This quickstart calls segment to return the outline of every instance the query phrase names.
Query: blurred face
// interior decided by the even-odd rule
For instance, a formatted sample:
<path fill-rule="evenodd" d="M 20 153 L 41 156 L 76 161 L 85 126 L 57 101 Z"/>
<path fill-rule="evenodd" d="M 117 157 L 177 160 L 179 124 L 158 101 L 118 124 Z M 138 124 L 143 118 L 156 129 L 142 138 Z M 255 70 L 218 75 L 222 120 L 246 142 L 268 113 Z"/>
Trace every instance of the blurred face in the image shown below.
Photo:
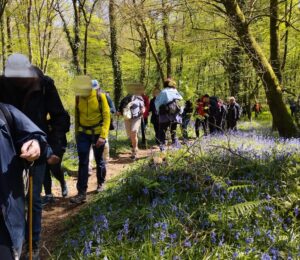
<path fill-rule="evenodd" d="M 231 105 L 235 103 L 235 100 L 234 99 L 230 99 L 229 103 L 231 104 Z"/>
<path fill-rule="evenodd" d="M 156 97 L 159 95 L 160 91 L 157 89 L 156 88 L 153 92 L 153 96 Z"/>
<path fill-rule="evenodd" d="M 209 101 L 209 98 L 208 97 L 204 97 L 203 101 L 206 103 L 210 102 Z"/>

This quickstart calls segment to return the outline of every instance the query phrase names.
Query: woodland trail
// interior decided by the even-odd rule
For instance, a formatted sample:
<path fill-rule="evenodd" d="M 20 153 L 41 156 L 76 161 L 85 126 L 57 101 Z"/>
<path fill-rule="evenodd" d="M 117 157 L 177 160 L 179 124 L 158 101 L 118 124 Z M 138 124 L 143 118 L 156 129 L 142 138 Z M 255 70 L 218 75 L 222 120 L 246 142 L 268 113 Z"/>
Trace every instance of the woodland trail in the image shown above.
<path fill-rule="evenodd" d="M 55 198 L 55 203 L 46 206 L 43 210 L 42 236 L 41 247 L 41 260 L 51 259 L 51 253 L 54 249 L 59 236 L 60 236 L 65 232 L 64 227 L 65 221 L 78 214 L 80 210 L 89 205 L 88 203 L 96 193 L 97 180 L 95 170 L 92 174 L 89 178 L 88 189 L 87 203 L 78 206 L 78 205 L 75 206 L 69 203 L 70 197 L 77 195 L 76 183 L 77 183 L 76 173 L 71 176 L 67 179 L 67 183 L 69 191 L 69 194 L 67 198 L 62 198 L 61 193 L 60 186 L 57 182 L 53 181 L 53 186 L 52 190 Z M 118 158 L 111 158 L 107 166 L 107 180 L 110 180 L 125 171 L 133 162 L 130 158 L 130 153 L 121 153 Z M 157 150 L 149 149 L 151 150 L 139 150 L 138 159 L 142 159 L 150 156 L 150 155 Z"/>

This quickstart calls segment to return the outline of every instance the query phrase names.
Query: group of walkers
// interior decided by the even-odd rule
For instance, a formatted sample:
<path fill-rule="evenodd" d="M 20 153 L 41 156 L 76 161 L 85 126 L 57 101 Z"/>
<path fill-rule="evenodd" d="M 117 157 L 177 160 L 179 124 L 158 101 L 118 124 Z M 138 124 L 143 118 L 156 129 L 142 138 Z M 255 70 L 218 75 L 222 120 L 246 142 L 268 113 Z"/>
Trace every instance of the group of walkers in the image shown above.
<path fill-rule="evenodd" d="M 32 229 L 33 255 L 33 260 L 40 259 L 39 254 L 42 214 L 42 207 L 53 200 L 51 174 L 59 181 L 61 188 L 61 196 L 68 197 L 68 189 L 61 166 L 67 143 L 66 135 L 70 128 L 70 118 L 61 101 L 53 80 L 47 76 L 38 68 L 32 65 L 27 57 L 21 54 L 12 54 L 7 60 L 4 72 L 0 79 L 0 167 L 0 255 L 2 260 L 19 259 L 23 248 L 25 259 L 29 259 L 29 242 L 31 238 L 29 234 Z M 196 137 L 200 137 L 200 128 L 203 128 L 204 135 L 212 134 L 228 130 L 236 130 L 237 122 L 240 118 L 241 110 L 234 97 L 230 98 L 227 105 L 221 99 L 205 95 L 194 102 L 190 100 L 184 101 L 182 96 L 177 90 L 175 81 L 169 78 L 165 80 L 163 89 L 155 88 L 151 100 L 145 94 L 145 90 L 142 84 L 138 83 L 129 84 L 129 93 L 120 103 L 117 110 L 109 94 L 100 88 L 98 81 L 86 76 L 80 76 L 75 79 L 76 98 L 74 103 L 75 113 L 75 127 L 77 148 L 79 163 L 77 185 L 77 195 L 70 199 L 70 203 L 79 204 L 85 202 L 88 185 L 90 157 L 91 149 L 96 163 L 97 181 L 96 191 L 101 193 L 106 177 L 106 161 L 108 156 L 103 155 L 109 146 L 109 130 L 115 130 L 114 115 L 123 116 L 127 136 L 131 143 L 131 159 L 136 159 L 138 152 L 138 134 L 141 127 L 142 133 L 142 145 L 147 147 L 147 136 L 146 131 L 150 115 L 155 134 L 155 140 L 161 151 L 166 150 L 167 140 L 167 132 L 170 131 L 172 144 L 175 148 L 181 147 L 176 132 L 178 124 L 181 128 L 184 140 L 188 141 L 188 125 L 194 116 Z M 24 183 L 24 169 L 29 171 L 33 179 L 32 207 L 32 225 L 26 224 L 26 215 L 25 206 L 28 199 L 28 192 Z M 44 186 L 45 197 L 40 197 Z"/>

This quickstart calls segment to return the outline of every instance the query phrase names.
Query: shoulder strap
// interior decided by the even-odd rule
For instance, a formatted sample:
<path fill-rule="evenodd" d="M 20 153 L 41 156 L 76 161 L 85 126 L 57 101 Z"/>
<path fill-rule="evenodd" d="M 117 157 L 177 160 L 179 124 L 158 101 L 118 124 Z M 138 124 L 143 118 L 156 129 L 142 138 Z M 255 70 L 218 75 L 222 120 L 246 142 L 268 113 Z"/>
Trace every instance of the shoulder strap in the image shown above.
<path fill-rule="evenodd" d="M 11 114 L 7 108 L 3 103 L 0 103 L 0 112 L 3 117 L 3 118 L 7 124 L 8 128 L 10 133 L 13 133 L 13 119 Z"/>
<path fill-rule="evenodd" d="M 102 105 L 101 93 L 102 95 L 101 89 L 98 89 L 97 92 L 97 98 L 99 105 L 99 109 L 101 116 L 102 114 L 103 108 Z"/>

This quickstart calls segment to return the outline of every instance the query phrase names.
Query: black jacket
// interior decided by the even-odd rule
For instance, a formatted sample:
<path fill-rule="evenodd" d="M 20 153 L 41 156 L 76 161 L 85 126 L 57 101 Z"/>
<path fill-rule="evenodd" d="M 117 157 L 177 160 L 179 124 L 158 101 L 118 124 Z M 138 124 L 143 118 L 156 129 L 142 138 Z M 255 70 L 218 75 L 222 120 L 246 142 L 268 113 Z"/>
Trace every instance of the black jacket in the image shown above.
<path fill-rule="evenodd" d="M 65 144 L 65 134 L 69 131 L 70 123 L 70 117 L 64 108 L 56 88 L 53 80 L 49 77 L 44 75 L 41 71 L 37 69 L 39 77 L 36 83 L 31 86 L 20 97 L 20 93 L 16 94 L 16 90 L 12 85 L 11 80 L 2 76 L 0 79 L 0 102 L 1 102 L 13 105 L 23 112 L 27 116 L 41 129 L 47 134 L 51 136 L 49 143 L 53 149 L 55 155 L 58 150 L 62 149 Z M 47 118 L 47 116 L 51 118 L 50 127 Z"/>
<path fill-rule="evenodd" d="M 227 110 L 227 121 L 235 122 L 239 120 L 240 118 L 241 113 L 241 109 L 239 105 L 240 104 L 235 103 L 234 104 L 228 105 Z"/>

